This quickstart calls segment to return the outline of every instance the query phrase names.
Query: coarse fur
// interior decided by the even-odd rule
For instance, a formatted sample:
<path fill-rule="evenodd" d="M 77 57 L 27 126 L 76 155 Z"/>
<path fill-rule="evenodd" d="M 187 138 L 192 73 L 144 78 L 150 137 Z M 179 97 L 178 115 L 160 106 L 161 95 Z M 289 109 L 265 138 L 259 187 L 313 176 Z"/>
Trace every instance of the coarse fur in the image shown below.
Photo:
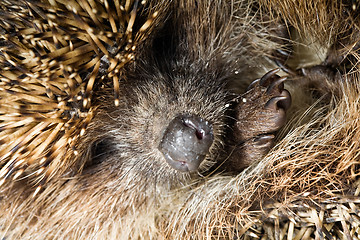
<path fill-rule="evenodd" d="M 239 1 L 230 3 L 219 1 L 215 4 L 208 1 L 193 2 L 178 0 L 161 9 L 161 3 L 153 3 L 161 13 L 163 21 L 153 35 L 147 38 L 135 61 L 123 67 L 125 78 L 119 91 L 119 106 L 113 104 L 113 87 L 110 80 L 93 92 L 94 115 L 77 145 L 79 165 L 62 166 L 66 169 L 48 181 L 42 190 L 34 196 L 33 182 L 25 180 L 4 182 L 1 191 L 1 230 L 5 239 L 202 239 L 213 238 L 232 239 L 241 236 L 259 238 L 279 234 L 278 227 L 301 220 L 295 213 L 323 209 L 308 207 L 339 198 L 338 204 L 348 197 L 357 195 L 359 116 L 359 79 L 357 67 L 358 17 L 351 4 L 323 1 L 313 5 L 304 5 L 290 1 Z M 234 118 L 231 107 L 237 104 L 238 93 L 244 93 L 247 84 L 279 65 L 289 80 L 288 87 L 292 94 L 294 105 L 290 111 L 288 123 L 278 136 L 276 146 L 265 157 L 251 163 L 250 167 L 235 175 L 215 170 L 228 153 L 224 152 L 230 143 Z M 165 127 L 174 117 L 185 112 L 197 115 L 213 123 L 215 141 L 206 160 L 197 173 L 185 174 L 175 171 L 167 165 L 157 147 Z M 307 19 L 318 21 L 315 27 L 308 28 Z M 299 48 L 308 50 L 310 58 L 301 55 Z M 286 234 L 290 239 L 301 231 Z M 316 224 L 316 230 L 323 223 L 321 218 Z M 323 28 L 327 30 L 330 24 L 332 31 L 319 31 Z M 345 233 L 347 228 L 340 224 Z"/>

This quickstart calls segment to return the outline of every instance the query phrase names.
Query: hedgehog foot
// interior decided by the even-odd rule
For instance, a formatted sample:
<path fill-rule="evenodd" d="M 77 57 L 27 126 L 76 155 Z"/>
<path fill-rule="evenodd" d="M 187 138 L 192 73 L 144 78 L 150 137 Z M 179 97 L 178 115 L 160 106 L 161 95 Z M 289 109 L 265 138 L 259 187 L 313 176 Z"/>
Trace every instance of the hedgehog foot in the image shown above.
<path fill-rule="evenodd" d="M 267 73 L 260 79 L 258 79 L 251 83 L 246 93 L 242 95 L 235 109 L 235 115 L 236 121 L 233 129 L 232 136 L 233 144 L 230 150 L 232 155 L 226 161 L 225 166 L 227 170 L 234 172 L 238 172 L 252 163 L 260 159 L 270 150 L 273 145 L 274 139 L 274 133 L 284 125 L 286 120 L 286 112 L 291 104 L 291 98 L 290 94 L 284 87 L 284 82 L 286 78 L 282 78 L 275 74 L 280 70 L 278 68 Z"/>

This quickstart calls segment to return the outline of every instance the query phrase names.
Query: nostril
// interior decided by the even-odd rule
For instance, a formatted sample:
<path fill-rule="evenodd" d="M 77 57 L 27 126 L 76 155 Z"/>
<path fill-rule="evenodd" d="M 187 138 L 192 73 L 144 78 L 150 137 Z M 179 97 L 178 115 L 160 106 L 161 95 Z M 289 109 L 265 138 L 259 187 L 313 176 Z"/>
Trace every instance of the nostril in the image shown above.
<path fill-rule="evenodd" d="M 197 116 L 186 114 L 175 117 L 170 123 L 165 131 L 165 132 L 158 148 L 163 154 L 170 166 L 179 171 L 196 171 L 200 164 L 205 159 L 206 153 L 207 155 L 213 142 L 213 134 L 212 125 L 207 121 Z"/>
<path fill-rule="evenodd" d="M 199 118 L 191 116 L 184 116 L 182 119 L 184 125 L 187 127 L 194 129 L 195 133 L 195 137 L 196 136 L 198 140 L 202 140 L 208 135 L 212 135 L 212 129 L 210 124 L 206 121 L 205 121 L 201 118 Z"/>
<path fill-rule="evenodd" d="M 196 130 L 195 134 L 198 139 L 201 140 L 204 138 L 205 134 L 206 133 L 202 130 Z"/>

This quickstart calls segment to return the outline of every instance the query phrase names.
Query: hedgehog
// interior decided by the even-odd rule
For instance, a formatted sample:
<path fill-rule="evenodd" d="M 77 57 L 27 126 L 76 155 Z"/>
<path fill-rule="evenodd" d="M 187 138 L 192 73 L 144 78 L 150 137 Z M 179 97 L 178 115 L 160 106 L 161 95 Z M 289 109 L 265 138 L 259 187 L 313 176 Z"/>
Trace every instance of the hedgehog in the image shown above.
<path fill-rule="evenodd" d="M 208 16 L 211 6 L 206 2 L 173 1 L 168 7 L 166 3 L 88 1 L 67 3 L 48 1 L 4 1 L 2 5 L 4 22 L 2 28 L 2 107 L 2 167 L 1 171 L 3 195 L 2 208 L 9 210 L 9 215 L 1 219 L 5 238 L 34 238 L 35 234 L 43 238 L 107 238 L 111 235 L 135 238 L 144 234 L 139 229 L 142 223 L 132 218 L 152 204 L 158 205 L 159 198 L 182 186 L 190 186 L 195 179 L 202 179 L 213 172 L 238 173 L 268 152 L 274 141 L 274 134 L 286 121 L 285 111 L 290 107 L 291 98 L 283 83 L 285 79 L 276 75 L 277 69 L 269 72 L 251 84 L 247 92 L 241 95 L 232 90 L 238 80 L 235 72 L 241 71 L 242 64 L 239 60 L 246 38 L 232 32 L 248 26 L 235 18 L 231 8 L 235 6 L 240 17 L 246 4 L 220 5 Z M 190 29 L 185 26 L 191 18 L 200 28 Z M 120 228 L 109 231 L 115 221 L 119 221 Z M 77 213 L 86 213 L 87 217 L 70 217 Z M 101 223 L 109 226 L 98 231 L 96 226 Z M 205 33 L 210 33 L 211 39 L 204 39 Z M 34 229 L 44 229 L 36 234 Z M 80 231 L 79 225 L 87 226 Z"/>
<path fill-rule="evenodd" d="M 356 4 L 321 1 L 317 4 L 287 1 L 254 1 L 220 2 L 174 0 L 170 2 L 106 1 L 12 1 L 1 2 L 0 60 L 1 72 L 1 162 L 1 232 L 5 239 L 77 239 L 82 238 L 105 239 L 150 239 L 261 238 L 326 237 L 344 234 L 350 239 L 356 234 L 357 124 L 356 120 L 358 96 L 356 63 L 358 38 Z M 307 20 L 319 21 L 316 26 L 308 27 Z M 310 52 L 310 59 L 302 55 L 304 48 Z M 288 109 L 289 123 L 282 129 L 286 119 L 285 113 Z M 330 34 L 325 31 L 330 27 L 334 30 Z"/>

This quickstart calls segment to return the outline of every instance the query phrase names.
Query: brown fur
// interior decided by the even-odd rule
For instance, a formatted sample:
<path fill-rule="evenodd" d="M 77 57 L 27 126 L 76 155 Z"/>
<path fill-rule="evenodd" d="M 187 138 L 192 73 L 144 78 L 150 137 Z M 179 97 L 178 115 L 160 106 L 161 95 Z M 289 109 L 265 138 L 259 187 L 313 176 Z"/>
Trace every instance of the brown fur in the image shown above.
<path fill-rule="evenodd" d="M 112 87 L 99 88 L 94 94 L 96 113 L 78 144 L 80 164 L 66 168 L 62 175 L 48 181 L 45 188 L 33 197 L 34 187 L 26 180 L 8 181 L 2 186 L 0 210 L 4 213 L 0 218 L 1 231 L 6 239 L 178 239 L 231 238 L 245 234 L 272 235 L 266 227 L 274 211 L 283 211 L 285 222 L 293 204 L 298 203 L 303 207 L 339 196 L 353 196 L 356 188 L 358 165 L 358 116 L 359 90 L 356 44 L 359 40 L 357 17 L 350 6 L 326 1 L 311 5 L 289 1 L 242 1 L 231 4 L 219 1 L 216 5 L 207 1 L 188 2 L 190 1 L 173 1 L 168 9 L 162 9 L 166 21 L 155 35 L 155 44 L 151 45 L 152 37 L 146 42 L 135 63 L 124 68 L 126 78 L 120 91 L 120 106 L 114 107 Z M 219 172 L 211 174 L 207 172 L 229 143 L 226 135 L 229 131 L 228 107 L 233 103 L 234 95 L 228 92 L 245 92 L 244 86 L 276 66 L 276 60 L 282 64 L 289 76 L 288 86 L 293 96 L 294 106 L 290 111 L 288 124 L 280 133 L 275 147 L 265 157 L 252 162 L 250 167 L 235 176 Z M 163 127 L 179 112 L 193 113 L 212 121 L 214 126 L 215 144 L 198 174 L 181 174 L 167 166 L 157 148 Z M 297 52 L 297 47 L 309 42 L 313 43 L 305 47 L 313 57 L 320 50 L 325 57 L 309 60 Z M 170 37 L 177 47 L 169 49 L 162 47 Z M 290 52 L 290 57 L 274 54 L 281 48 Z M 318 21 L 315 27 L 308 28 L 308 21 Z M 249 227 L 259 225 L 260 233 Z M 331 26 L 334 31 L 320 31 Z M 341 33 L 345 34 L 344 40 L 339 40 Z M 278 222 L 282 214 L 274 215 Z M 328 7 L 334 10 L 329 17 Z M 295 38 L 291 31 L 301 36 Z M 197 27 L 187 27 L 189 23 Z"/>

